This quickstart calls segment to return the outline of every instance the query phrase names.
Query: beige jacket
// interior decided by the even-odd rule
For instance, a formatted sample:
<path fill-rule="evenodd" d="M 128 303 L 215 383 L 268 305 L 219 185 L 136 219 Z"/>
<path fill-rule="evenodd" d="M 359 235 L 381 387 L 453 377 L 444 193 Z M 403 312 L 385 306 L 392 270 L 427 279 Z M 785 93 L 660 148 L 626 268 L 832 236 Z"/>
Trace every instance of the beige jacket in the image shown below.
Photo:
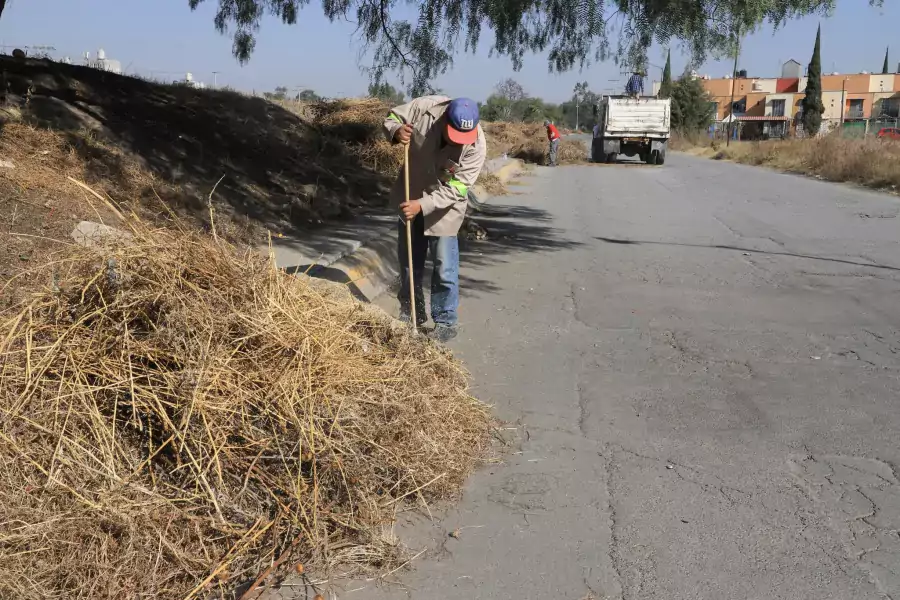
<path fill-rule="evenodd" d="M 444 116 L 451 99 L 443 96 L 425 96 L 394 108 L 384 121 L 383 127 L 387 138 L 393 142 L 396 131 L 404 124 L 412 124 L 413 134 L 409 151 L 410 169 L 410 200 L 420 200 L 425 222 L 425 234 L 429 236 L 456 236 L 466 215 L 468 189 L 475 184 L 486 158 L 486 144 L 484 134 L 479 124 L 477 141 L 474 145 L 460 146 L 444 143 L 442 131 L 446 124 Z M 392 202 L 398 206 L 405 199 L 403 174 L 402 169 L 391 191 Z"/>

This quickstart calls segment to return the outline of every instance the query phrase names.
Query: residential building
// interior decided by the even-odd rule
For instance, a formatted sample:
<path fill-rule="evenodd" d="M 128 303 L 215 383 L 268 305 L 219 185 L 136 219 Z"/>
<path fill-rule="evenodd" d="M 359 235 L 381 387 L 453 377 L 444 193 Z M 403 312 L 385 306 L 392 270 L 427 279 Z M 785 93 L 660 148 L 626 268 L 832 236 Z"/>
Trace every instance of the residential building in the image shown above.
<path fill-rule="evenodd" d="M 744 77 L 700 78 L 714 105 L 717 128 L 721 129 L 733 120 L 738 122 L 742 137 L 768 137 L 789 135 L 797 128 L 802 114 L 801 104 L 807 84 L 801 63 L 792 59 L 783 64 L 780 78 Z M 862 130 L 870 130 L 870 124 L 900 119 L 900 64 L 897 74 L 877 74 L 865 72 L 853 74 L 827 73 L 822 75 L 823 132 L 841 124 Z M 654 82 L 654 92 L 659 87 Z"/>

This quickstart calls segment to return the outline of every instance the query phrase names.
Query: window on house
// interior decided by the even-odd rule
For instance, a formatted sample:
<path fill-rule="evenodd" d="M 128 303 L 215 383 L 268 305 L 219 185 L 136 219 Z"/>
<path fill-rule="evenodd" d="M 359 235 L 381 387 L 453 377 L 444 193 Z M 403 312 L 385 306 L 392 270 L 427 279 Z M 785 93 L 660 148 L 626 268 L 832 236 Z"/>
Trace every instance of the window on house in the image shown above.
<path fill-rule="evenodd" d="M 850 99 L 847 103 L 847 118 L 863 118 L 863 99 Z"/>
<path fill-rule="evenodd" d="M 778 117 L 783 117 L 785 114 L 785 99 L 778 99 L 776 100 L 772 100 L 771 105 L 771 116 Z"/>
<path fill-rule="evenodd" d="M 883 117 L 900 118 L 900 98 L 887 98 L 880 101 L 880 112 L 879 116 Z"/>

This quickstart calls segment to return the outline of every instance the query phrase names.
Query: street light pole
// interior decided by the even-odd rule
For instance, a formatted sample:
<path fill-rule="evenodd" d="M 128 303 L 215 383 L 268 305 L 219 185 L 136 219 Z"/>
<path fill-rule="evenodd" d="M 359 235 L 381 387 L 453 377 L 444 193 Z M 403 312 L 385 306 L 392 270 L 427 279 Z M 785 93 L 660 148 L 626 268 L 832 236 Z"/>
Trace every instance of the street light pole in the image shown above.
<path fill-rule="evenodd" d="M 733 68 L 731 98 L 729 112 L 729 117 L 728 132 L 726 140 L 726 147 L 730 146 L 730 141 L 735 120 L 734 113 L 734 101 L 737 72 L 738 58 L 740 50 L 740 45 L 739 24 L 735 30 L 735 52 Z"/>

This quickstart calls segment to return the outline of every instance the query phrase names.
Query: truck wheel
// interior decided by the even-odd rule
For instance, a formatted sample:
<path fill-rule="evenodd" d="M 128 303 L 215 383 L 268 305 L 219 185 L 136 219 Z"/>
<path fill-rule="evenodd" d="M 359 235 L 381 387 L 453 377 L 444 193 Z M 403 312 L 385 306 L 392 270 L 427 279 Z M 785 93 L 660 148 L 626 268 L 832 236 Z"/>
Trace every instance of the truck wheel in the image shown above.
<path fill-rule="evenodd" d="M 639 155 L 639 159 L 641 162 L 648 163 L 649 165 L 650 160 L 650 156 L 646 153 L 642 153 L 640 154 Z"/>
<path fill-rule="evenodd" d="M 618 154 L 614 152 L 612 153 L 607 154 L 606 158 L 606 162 L 609 164 L 614 164 L 617 162 L 617 158 Z"/>
<path fill-rule="evenodd" d="M 665 162 L 666 154 L 665 150 L 661 150 L 654 153 L 656 156 L 656 160 L 655 164 L 660 166 L 664 164 Z"/>

